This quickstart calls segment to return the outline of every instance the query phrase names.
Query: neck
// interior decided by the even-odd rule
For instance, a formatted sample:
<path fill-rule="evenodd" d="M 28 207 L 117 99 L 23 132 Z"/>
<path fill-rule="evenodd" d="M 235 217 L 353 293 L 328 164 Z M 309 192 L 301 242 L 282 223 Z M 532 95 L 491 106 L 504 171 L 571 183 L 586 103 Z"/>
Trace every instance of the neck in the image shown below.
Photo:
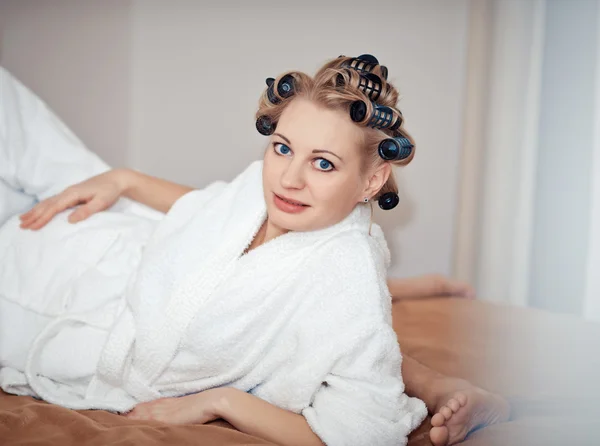
<path fill-rule="evenodd" d="M 270 219 L 267 219 L 261 228 L 257 237 L 261 237 L 257 246 L 259 246 L 275 238 L 290 231 L 285 230 L 271 223 Z"/>

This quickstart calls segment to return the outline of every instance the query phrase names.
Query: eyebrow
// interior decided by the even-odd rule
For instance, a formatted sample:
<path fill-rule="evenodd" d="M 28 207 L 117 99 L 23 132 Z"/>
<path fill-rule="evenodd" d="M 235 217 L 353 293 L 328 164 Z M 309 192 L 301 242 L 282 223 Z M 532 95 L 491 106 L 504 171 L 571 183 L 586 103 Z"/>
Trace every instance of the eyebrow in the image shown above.
<path fill-rule="evenodd" d="M 330 151 L 326 150 L 320 150 L 316 149 L 311 152 L 313 153 L 328 153 L 336 157 L 341 161 L 343 161 L 341 157 L 334 153 Z M 291 141 L 286 137 L 283 135 L 279 133 L 273 133 L 274 136 L 278 136 L 285 140 L 290 146 L 292 145 Z"/>

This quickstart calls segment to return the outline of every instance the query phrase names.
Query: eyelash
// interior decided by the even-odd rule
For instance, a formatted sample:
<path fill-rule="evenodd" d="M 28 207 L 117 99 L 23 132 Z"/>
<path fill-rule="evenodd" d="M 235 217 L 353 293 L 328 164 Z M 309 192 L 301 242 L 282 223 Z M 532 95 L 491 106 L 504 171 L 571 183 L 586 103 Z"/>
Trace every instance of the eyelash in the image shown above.
<path fill-rule="evenodd" d="M 316 169 L 322 172 L 327 173 L 337 169 L 333 163 L 327 159 L 322 157 L 317 157 L 319 158 L 314 158 L 313 161 L 319 160 L 321 159 L 326 161 L 331 165 L 331 169 L 329 170 L 324 170 Z M 279 156 L 286 156 L 277 152 L 276 148 L 274 148 L 278 145 L 283 145 L 289 148 L 286 144 L 278 142 L 274 142 L 273 145 L 273 149 L 275 153 Z M 291 152 L 291 147 L 290 150 Z"/>

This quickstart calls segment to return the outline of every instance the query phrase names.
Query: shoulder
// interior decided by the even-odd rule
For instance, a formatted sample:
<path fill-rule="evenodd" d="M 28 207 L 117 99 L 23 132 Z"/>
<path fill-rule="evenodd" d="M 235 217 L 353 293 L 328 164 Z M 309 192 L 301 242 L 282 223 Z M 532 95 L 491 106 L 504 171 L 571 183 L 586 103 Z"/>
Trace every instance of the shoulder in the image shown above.
<path fill-rule="evenodd" d="M 390 253 L 382 232 L 378 225 L 373 224 L 370 233 L 366 233 L 360 230 L 348 230 L 334 236 L 325 242 L 315 252 L 331 269 L 338 277 L 370 279 L 385 279 L 387 266 L 389 265 Z"/>
<path fill-rule="evenodd" d="M 362 320 L 368 320 L 389 321 L 389 316 L 391 298 L 386 283 L 386 255 L 378 241 L 374 241 L 369 234 L 354 230 L 350 230 L 339 234 L 326 241 L 315 250 L 310 261 L 310 284 L 320 301 L 322 306 L 336 312 L 337 321 L 352 319 L 357 323 Z"/>
<path fill-rule="evenodd" d="M 183 195 L 175 202 L 168 214 L 176 213 L 186 208 L 199 209 L 210 200 L 225 194 L 235 194 L 238 189 L 244 188 L 250 184 L 255 186 L 255 188 L 261 185 L 262 175 L 262 160 L 252 162 L 230 182 L 221 180 L 215 181 L 202 188 L 190 191 Z"/>
<path fill-rule="evenodd" d="M 381 253 L 377 251 L 371 241 L 369 235 L 358 230 L 348 230 L 334 236 L 329 239 L 317 248 L 317 254 L 334 267 L 340 270 L 339 273 L 344 274 L 348 274 L 356 272 L 365 268 L 371 270 L 376 263 L 381 261 Z"/>

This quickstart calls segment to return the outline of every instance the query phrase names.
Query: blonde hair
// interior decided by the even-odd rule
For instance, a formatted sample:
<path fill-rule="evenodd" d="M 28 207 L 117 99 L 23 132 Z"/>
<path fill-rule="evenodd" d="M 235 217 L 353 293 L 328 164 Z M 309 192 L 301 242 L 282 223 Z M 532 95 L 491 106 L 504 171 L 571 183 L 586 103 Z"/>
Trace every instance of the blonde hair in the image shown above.
<path fill-rule="evenodd" d="M 344 67 L 344 62 L 351 61 L 352 57 L 340 57 L 327 62 L 319 69 L 314 77 L 298 71 L 290 71 L 282 74 L 274 80 L 272 94 L 278 99 L 277 104 L 273 104 L 269 99 L 266 88 L 260 98 L 256 118 L 266 117 L 273 123 L 277 123 L 284 110 L 294 97 L 304 97 L 328 109 L 339 110 L 349 114 L 352 103 L 359 100 L 364 102 L 367 106 L 367 112 L 366 119 L 355 124 L 362 128 L 362 139 L 359 143 L 363 154 L 363 173 L 370 167 L 377 167 L 386 162 L 396 166 L 405 166 L 413 159 L 415 151 L 414 147 L 409 157 L 401 160 L 385 161 L 378 154 L 379 143 L 389 137 L 405 137 L 414 146 L 414 141 L 404 128 L 404 122 L 395 130 L 371 128 L 367 126 L 373 107 L 371 100 L 368 95 L 359 88 L 360 76 L 358 71 Z M 384 78 L 380 65 L 376 65 L 372 72 L 380 77 L 382 85 L 380 96 L 375 100 L 376 104 L 389 107 L 394 112 L 394 120 L 402 119 L 402 115 L 397 106 L 399 94 L 396 88 Z M 291 75 L 294 79 L 294 94 L 288 97 L 282 97 L 278 92 L 276 87 L 285 75 Z M 374 197 L 375 199 L 388 192 L 398 193 L 398 187 L 392 170 L 387 181 Z"/>

